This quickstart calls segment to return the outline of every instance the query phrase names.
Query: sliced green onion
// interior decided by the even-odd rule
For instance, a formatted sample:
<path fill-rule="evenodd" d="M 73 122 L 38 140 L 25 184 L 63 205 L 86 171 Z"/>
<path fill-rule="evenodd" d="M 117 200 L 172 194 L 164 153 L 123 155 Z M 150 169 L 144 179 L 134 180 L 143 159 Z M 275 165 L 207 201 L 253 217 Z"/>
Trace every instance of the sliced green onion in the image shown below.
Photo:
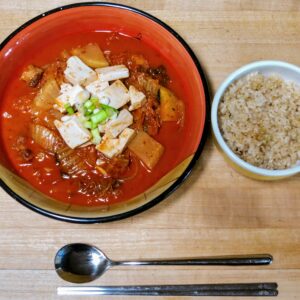
<path fill-rule="evenodd" d="M 94 109 L 95 109 L 94 106 L 95 105 L 92 106 L 86 110 L 88 111 L 86 112 L 93 113 Z"/>
<path fill-rule="evenodd" d="M 94 111 L 96 108 L 96 106 L 94 104 L 87 109 L 90 110 Z"/>
<path fill-rule="evenodd" d="M 98 127 L 98 124 L 91 122 L 91 129 L 94 129 Z"/>
<path fill-rule="evenodd" d="M 74 109 L 73 108 L 69 103 L 65 103 L 64 106 L 64 107 L 69 115 L 71 115 L 75 113 Z"/>
<path fill-rule="evenodd" d="M 83 104 L 84 108 L 88 109 L 89 108 L 93 105 L 93 102 L 89 100 L 87 100 L 84 104 L 84 106 Z"/>
<path fill-rule="evenodd" d="M 82 115 L 84 114 L 84 110 L 82 106 L 77 106 L 76 104 L 76 108 L 79 114 Z"/>
<path fill-rule="evenodd" d="M 108 105 L 106 105 L 101 103 L 101 107 L 104 109 L 108 116 L 108 118 L 112 118 L 113 116 L 117 116 L 118 112 L 118 110 Z"/>
<path fill-rule="evenodd" d="M 110 109 L 118 111 L 116 109 L 108 105 L 102 103 L 100 104 L 103 109 Z"/>
<path fill-rule="evenodd" d="M 90 121 L 85 121 L 83 124 L 84 127 L 88 129 L 93 129 L 97 128 L 97 124 L 94 123 Z"/>
<path fill-rule="evenodd" d="M 91 120 L 94 124 L 98 124 L 103 122 L 104 121 L 108 118 L 108 116 L 106 112 L 107 111 L 102 110 L 97 113 L 91 116 Z"/>
<path fill-rule="evenodd" d="M 83 114 L 79 113 L 77 115 L 80 122 L 83 123 L 86 121 L 87 121 L 87 119 Z"/>
<path fill-rule="evenodd" d="M 83 124 L 84 127 L 90 129 L 92 128 L 92 122 L 90 121 L 85 121 Z"/>
<path fill-rule="evenodd" d="M 85 113 L 84 114 L 85 116 L 89 116 L 92 115 L 94 110 L 92 106 L 91 108 L 85 109 Z"/>
<path fill-rule="evenodd" d="M 106 111 L 110 119 L 111 118 L 112 120 L 112 118 L 117 117 L 119 112 L 114 110 L 113 111 L 109 110 L 110 111 Z"/>
<path fill-rule="evenodd" d="M 69 115 L 73 115 L 75 113 L 74 109 L 70 106 L 66 108 L 66 110 Z"/>
<path fill-rule="evenodd" d="M 96 129 L 92 129 L 91 132 L 93 139 L 92 138 L 92 143 L 96 144 L 96 145 L 100 143 L 101 139 L 101 136 L 100 136 L 98 128 L 94 128 Z"/>
<path fill-rule="evenodd" d="M 99 99 L 96 97 L 91 97 L 90 100 L 94 105 L 98 105 L 99 103 Z"/>

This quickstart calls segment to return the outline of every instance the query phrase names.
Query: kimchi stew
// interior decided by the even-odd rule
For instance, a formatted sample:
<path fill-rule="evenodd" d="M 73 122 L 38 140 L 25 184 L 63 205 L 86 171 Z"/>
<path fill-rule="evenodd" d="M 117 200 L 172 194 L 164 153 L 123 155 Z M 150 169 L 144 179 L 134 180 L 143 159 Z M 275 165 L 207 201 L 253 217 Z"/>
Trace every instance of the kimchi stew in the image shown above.
<path fill-rule="evenodd" d="M 79 205 L 98 205 L 123 201 L 141 193 L 155 183 L 172 168 L 172 155 L 175 155 L 184 131 L 185 102 L 172 87 L 176 87 L 176 80 L 169 71 L 169 64 L 152 51 L 144 51 L 141 42 L 113 33 L 101 33 L 104 37 L 99 43 L 92 40 L 74 44 L 65 44 L 60 50 L 58 46 L 53 51 L 41 53 L 41 59 L 34 59 L 26 63 L 9 89 L 9 96 L 4 99 L 2 106 L 2 133 L 7 154 L 17 173 L 42 192 L 58 200 Z"/>

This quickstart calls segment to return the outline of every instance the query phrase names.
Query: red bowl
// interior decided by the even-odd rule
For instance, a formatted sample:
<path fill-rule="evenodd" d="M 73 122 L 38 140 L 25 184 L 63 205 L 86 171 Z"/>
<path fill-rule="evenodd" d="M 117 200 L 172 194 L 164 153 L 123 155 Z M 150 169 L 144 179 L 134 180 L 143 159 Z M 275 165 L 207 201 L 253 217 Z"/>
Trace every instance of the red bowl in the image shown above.
<path fill-rule="evenodd" d="M 6 38 L 0 46 L 0 65 L 1 69 L 0 92 L 1 99 L 6 91 L 12 77 L 31 56 L 36 56 L 59 38 L 63 39 L 70 35 L 75 36 L 85 33 L 107 31 L 116 32 L 139 39 L 153 49 L 166 60 L 171 63 L 178 74 L 183 74 L 180 78 L 180 85 L 185 102 L 186 110 L 184 139 L 180 141 L 178 155 L 175 159 L 176 165 L 160 180 L 153 185 L 150 189 L 135 197 L 117 205 L 87 208 L 74 205 L 70 207 L 66 204 L 57 201 L 39 192 L 19 177 L 11 168 L 2 145 L 0 149 L 1 159 L 1 185 L 4 190 L 21 203 L 37 212 L 56 219 L 74 222 L 85 223 L 103 222 L 121 219 L 146 210 L 164 199 L 172 192 L 186 179 L 200 155 L 206 138 L 209 100 L 208 88 L 203 71 L 194 53 L 184 40 L 170 27 L 158 19 L 140 10 L 123 5 L 107 3 L 79 3 L 57 8 L 40 15 L 27 22 Z"/>

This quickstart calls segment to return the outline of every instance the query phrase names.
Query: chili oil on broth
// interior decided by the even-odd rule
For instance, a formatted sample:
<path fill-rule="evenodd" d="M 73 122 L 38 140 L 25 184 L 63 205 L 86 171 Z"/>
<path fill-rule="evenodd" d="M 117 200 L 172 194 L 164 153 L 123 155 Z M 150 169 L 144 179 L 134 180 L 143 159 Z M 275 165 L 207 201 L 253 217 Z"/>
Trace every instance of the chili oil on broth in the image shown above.
<path fill-rule="evenodd" d="M 45 41 L 35 53 L 25 55 L 22 67 L 13 74 L 5 91 L 1 107 L 1 131 L 3 144 L 7 157 L 16 173 L 25 179 L 33 186 L 45 194 L 58 200 L 77 205 L 90 206 L 115 203 L 127 200 L 142 193 L 150 187 L 178 164 L 186 158 L 184 152 L 180 151 L 180 147 L 184 147 L 181 142 L 185 140 L 186 130 L 185 122 L 180 126 L 174 122 L 163 122 L 158 134 L 154 138 L 164 146 L 165 151 L 157 165 L 150 171 L 143 167 L 136 158 L 124 180 L 115 194 L 108 196 L 90 196 L 78 192 L 78 179 L 63 179 L 54 156 L 46 152 L 29 137 L 31 117 L 30 104 L 35 95 L 32 89 L 19 79 L 24 68 L 30 64 L 42 66 L 54 61 L 63 50 L 69 50 L 79 45 L 84 45 L 92 42 L 97 43 L 103 51 L 110 51 L 114 54 L 126 51 L 132 54 L 141 54 L 148 60 L 151 67 L 162 65 L 166 67 L 170 81 L 167 87 L 185 102 L 185 119 L 189 114 L 189 107 L 184 97 L 185 92 L 182 88 L 180 73 L 178 74 L 170 61 L 160 53 L 155 51 L 141 40 L 114 33 L 102 32 L 93 32 L 80 35 L 70 35 L 49 44 Z M 19 139 L 26 137 L 26 145 L 33 153 L 27 153 L 35 158 L 27 163 L 23 161 L 17 148 Z M 37 153 L 43 153 L 43 157 L 36 158 Z"/>

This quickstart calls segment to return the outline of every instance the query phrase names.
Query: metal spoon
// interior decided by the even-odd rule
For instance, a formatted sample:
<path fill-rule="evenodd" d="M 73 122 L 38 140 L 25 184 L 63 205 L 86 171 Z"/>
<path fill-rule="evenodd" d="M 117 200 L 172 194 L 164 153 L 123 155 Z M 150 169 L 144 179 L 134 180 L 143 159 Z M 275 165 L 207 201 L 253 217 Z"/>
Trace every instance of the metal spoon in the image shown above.
<path fill-rule="evenodd" d="M 98 278 L 110 268 L 116 266 L 130 266 L 153 265 L 228 265 L 232 266 L 251 265 L 266 265 L 272 263 L 272 256 L 270 255 L 233 256 L 215 257 L 208 257 L 188 259 L 159 260 L 141 261 L 114 261 L 109 259 L 102 251 L 95 247 L 90 245 L 77 243 L 73 244 L 69 244 L 61 248 L 57 253 L 55 257 L 55 268 L 58 275 L 65 280 L 74 283 L 84 283 L 92 281 Z"/>

